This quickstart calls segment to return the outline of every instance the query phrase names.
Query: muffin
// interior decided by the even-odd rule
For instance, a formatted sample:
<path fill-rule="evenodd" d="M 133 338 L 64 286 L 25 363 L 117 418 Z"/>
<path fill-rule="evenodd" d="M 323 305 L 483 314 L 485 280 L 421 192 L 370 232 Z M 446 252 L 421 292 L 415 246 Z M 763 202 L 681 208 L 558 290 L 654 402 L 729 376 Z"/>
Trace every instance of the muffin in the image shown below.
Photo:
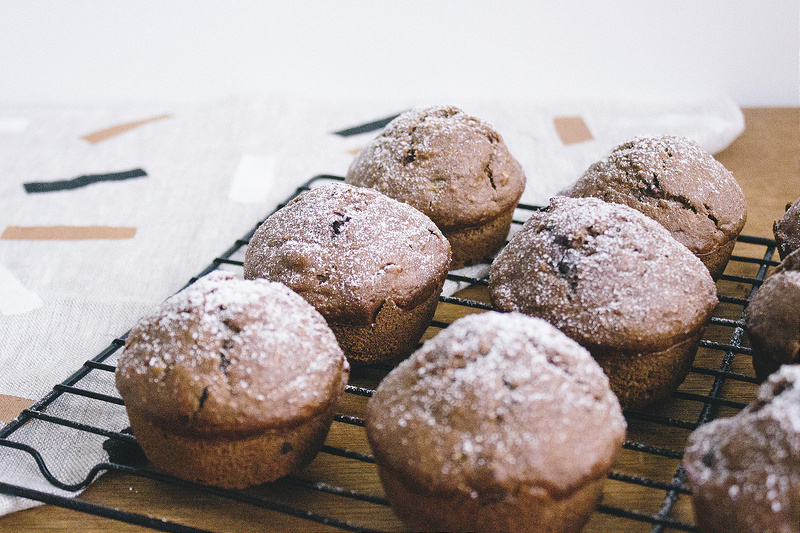
<path fill-rule="evenodd" d="M 347 171 L 346 183 L 373 188 L 391 197 L 411 205 L 429 216 L 445 235 L 452 246 L 451 270 L 489 261 L 503 245 L 508 234 L 514 210 L 524 189 L 526 178 L 520 165 L 509 152 L 501 136 L 488 124 L 452 106 L 437 106 L 407 111 L 391 122 L 373 142 L 359 152 Z"/>
<path fill-rule="evenodd" d="M 788 255 L 774 273 L 767 278 L 751 299 L 745 312 L 745 325 L 752 351 L 753 365 L 757 377 L 761 382 L 783 364 L 792 363 L 800 363 L 800 248 Z"/>
<path fill-rule="evenodd" d="M 432 319 L 447 274 L 451 256 L 449 243 L 432 221 L 417 209 L 372 190 L 339 183 L 319 187 L 303 193 L 271 216 L 257 228 L 247 248 L 244 263 L 245 279 L 263 278 L 284 283 L 308 301 L 325 317 L 349 360 L 361 364 L 390 361 L 406 357 L 413 351 Z"/>
<path fill-rule="evenodd" d="M 148 459 L 158 468 L 189 481 L 228 488 L 241 488 L 273 480 L 302 468 L 314 458 L 325 439 L 349 375 L 349 364 L 322 316 L 300 297 L 276 282 L 236 280 L 231 274 L 211 273 L 174 296 L 136 324 L 128 336 L 116 370 L 116 385 L 125 403 L 133 433 Z"/>
<path fill-rule="evenodd" d="M 459 318 L 394 369 L 380 384 L 367 406 L 366 431 L 385 491 L 395 513 L 413 530 L 448 531 L 579 531 L 600 498 L 604 482 L 625 438 L 626 424 L 606 376 L 587 351 L 542 320 L 516 313 L 502 314 L 491 311 Z"/>
<path fill-rule="evenodd" d="M 773 227 L 774 235 L 778 248 L 779 254 L 782 260 L 792 252 L 800 247 L 800 197 L 795 202 L 786 206 L 786 210 L 782 218 L 774 223 Z"/>
<path fill-rule="evenodd" d="M 623 408 L 639 408 L 670 395 L 686 377 L 697 349 L 702 332 L 718 302 L 714 282 L 700 260 L 674 239 L 664 227 L 632 208 L 594 198 L 554 197 L 548 208 L 534 213 L 492 263 L 489 284 L 492 307 L 501 311 L 517 311 L 545 319 L 589 350 L 606 372 Z"/>
<path fill-rule="evenodd" d="M 754 401 L 734 417 L 715 420 L 698 428 L 689 437 L 684 457 L 684 462 L 697 524 L 703 533 L 750 533 L 755 532 L 796 533 L 800 527 L 800 365 L 785 365 L 760 386 Z"/>
<path fill-rule="evenodd" d="M 731 173 L 695 142 L 687 138 L 672 136 L 637 137 L 618 146 L 603 159 L 591 165 L 572 187 L 563 194 L 574 197 L 597 197 L 609 202 L 620 203 L 638 210 L 665 226 L 674 238 L 689 248 L 707 267 L 715 279 L 722 274 L 729 260 L 737 238 L 746 221 L 746 206 L 744 194 Z"/>

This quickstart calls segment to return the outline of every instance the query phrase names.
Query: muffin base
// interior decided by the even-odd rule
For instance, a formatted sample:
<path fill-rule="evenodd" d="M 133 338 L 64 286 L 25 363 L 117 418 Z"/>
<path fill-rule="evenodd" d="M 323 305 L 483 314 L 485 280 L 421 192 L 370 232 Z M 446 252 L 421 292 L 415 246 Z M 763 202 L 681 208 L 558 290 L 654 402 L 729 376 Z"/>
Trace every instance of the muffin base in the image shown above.
<path fill-rule="evenodd" d="M 759 383 L 765 381 L 770 375 L 778 370 L 783 364 L 800 364 L 800 353 L 796 354 L 793 359 L 783 362 L 777 361 L 770 356 L 769 352 L 758 343 L 751 338 L 752 354 L 752 362 L 756 377 Z"/>
<path fill-rule="evenodd" d="M 744 518 L 749 513 L 756 516 L 762 515 L 762 510 L 744 507 L 744 503 L 732 501 L 727 493 L 716 490 L 708 494 L 693 492 L 691 498 L 693 513 L 697 527 L 702 533 L 752 533 L 753 529 L 747 524 Z M 773 529 L 768 525 L 762 524 L 766 531 L 780 531 L 775 524 L 769 524 L 777 529 Z M 770 517 L 763 517 L 768 523 Z"/>
<path fill-rule="evenodd" d="M 387 497 L 395 514 L 413 531 L 455 531 L 563 532 L 580 531 L 601 498 L 606 476 L 591 480 L 563 498 L 553 498 L 544 488 L 522 484 L 511 493 L 501 495 L 494 491 L 489 495 L 478 494 L 476 498 L 464 492 L 449 493 L 431 492 L 422 487 L 411 488 L 391 470 L 379 465 L 379 475 Z"/>
<path fill-rule="evenodd" d="M 391 300 L 387 300 L 377 314 L 372 324 L 368 325 L 345 324 L 328 322 L 347 358 L 353 364 L 367 364 L 396 361 L 406 357 L 414 351 L 430 323 L 436 310 L 444 281 L 444 279 L 426 300 L 415 307 L 407 309 L 399 307 Z"/>
<path fill-rule="evenodd" d="M 752 364 L 756 375 L 756 379 L 760 382 L 765 381 L 768 376 L 777 370 L 781 365 L 769 357 L 762 349 L 755 346 L 756 342 L 751 339 L 752 353 Z"/>
<path fill-rule="evenodd" d="M 646 353 L 633 353 L 597 347 L 588 348 L 609 378 L 611 389 L 617 396 L 623 409 L 638 409 L 667 398 L 677 389 L 689 373 L 699 345 L 701 332 L 662 351 Z"/>
<path fill-rule="evenodd" d="M 332 422 L 337 402 L 333 402 L 326 410 L 294 427 L 270 429 L 250 436 L 230 437 L 222 435 L 196 435 L 180 433 L 154 423 L 150 417 L 133 409 L 128 409 L 130 424 L 137 441 L 148 459 L 153 465 L 165 472 L 188 481 L 225 488 L 243 488 L 275 480 L 288 474 L 300 470 L 313 460 L 324 442 Z"/>
<path fill-rule="evenodd" d="M 449 269 L 454 270 L 481 263 L 490 261 L 504 245 L 510 229 L 514 212 L 513 208 L 482 224 L 454 229 L 441 229 L 443 233 L 450 243 L 452 252 L 452 257 Z"/>
<path fill-rule="evenodd" d="M 697 254 L 697 256 L 703 263 L 709 271 L 712 277 L 716 281 L 722 275 L 729 261 L 736 243 L 735 238 L 713 251 L 703 254 Z"/>

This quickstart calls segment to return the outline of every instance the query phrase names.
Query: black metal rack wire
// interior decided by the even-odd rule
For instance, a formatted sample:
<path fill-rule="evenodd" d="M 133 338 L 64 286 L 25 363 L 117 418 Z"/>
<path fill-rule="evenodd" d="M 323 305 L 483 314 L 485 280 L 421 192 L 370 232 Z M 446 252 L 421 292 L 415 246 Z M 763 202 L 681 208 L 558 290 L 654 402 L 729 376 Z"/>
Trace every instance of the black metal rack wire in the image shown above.
<path fill-rule="evenodd" d="M 610 475 L 604 498 L 585 530 L 696 531 L 687 502 L 690 496 L 681 462 L 686 437 L 694 428 L 719 416 L 730 416 L 745 406 L 753 396 L 757 383 L 751 372 L 750 352 L 744 333 L 744 311 L 750 298 L 765 278 L 769 268 L 778 264 L 772 260 L 776 244 L 770 239 L 740 236 L 728 269 L 717 283 L 720 304 L 705 334 L 689 377 L 669 401 L 648 410 L 624 413 L 630 427 L 621 458 Z M 56 489 L 78 493 L 102 473 L 113 472 L 184 490 L 190 490 L 221 501 L 290 515 L 309 528 L 320 526 L 348 531 L 374 531 L 380 528 L 335 517 L 335 513 L 316 510 L 313 501 L 317 498 L 333 498 L 326 509 L 356 505 L 382 509 L 389 515 L 389 504 L 376 486 L 349 488 L 336 480 L 314 479 L 314 472 L 291 476 L 255 491 L 231 491 L 189 483 L 150 469 L 129 430 L 113 431 L 68 419 L 48 412 L 49 408 L 65 396 L 122 406 L 120 397 L 99 392 L 83 385 L 90 378 L 113 382 L 114 360 L 125 343 L 125 335 L 120 337 L 0 430 L 0 446 L 16 449 L 36 461 L 42 477 Z M 95 465 L 77 483 L 62 483 L 38 449 L 14 439 L 16 433 L 32 421 L 62 426 L 100 439 L 109 459 Z M 141 513 L 9 483 L 0 483 L 0 492 L 160 531 L 201 531 L 205 529 Z M 362 405 L 389 367 L 378 366 L 355 370 L 345 394 L 353 404 Z M 373 459 L 367 450 L 355 450 L 329 437 L 318 459 L 340 461 L 354 468 L 373 468 Z M 241 270 L 243 254 L 258 224 L 185 285 L 217 269 Z M 491 308 L 485 300 L 475 299 L 468 292 L 454 296 L 442 296 L 440 304 L 464 307 L 479 311 Z M 337 414 L 334 423 L 362 433 L 364 421 L 356 407 Z M 487 286 L 487 280 L 450 274 L 449 280 L 463 282 L 479 291 Z M 322 175 L 310 179 L 287 200 L 319 184 L 342 177 Z M 513 223 L 520 226 L 536 206 L 520 205 Z M 305 493 L 305 498 L 280 497 L 287 488 Z M 435 317 L 429 332 L 435 333 L 449 324 Z M 746 256 L 738 253 L 739 247 L 746 248 Z M 402 528 L 398 521 L 392 528 Z"/>

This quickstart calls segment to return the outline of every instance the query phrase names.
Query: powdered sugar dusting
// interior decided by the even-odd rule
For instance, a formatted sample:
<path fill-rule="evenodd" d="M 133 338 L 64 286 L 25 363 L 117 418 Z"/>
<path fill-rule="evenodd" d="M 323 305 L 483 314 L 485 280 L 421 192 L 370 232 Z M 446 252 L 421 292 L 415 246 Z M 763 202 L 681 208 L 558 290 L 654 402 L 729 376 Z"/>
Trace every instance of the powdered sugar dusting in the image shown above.
<path fill-rule="evenodd" d="M 301 295 L 330 320 L 369 325 L 382 304 L 390 298 L 398 307 L 413 307 L 426 299 L 446 276 L 450 260 L 450 245 L 433 222 L 418 210 L 371 190 L 344 184 L 334 184 L 315 188 L 303 194 L 267 219 L 256 231 L 247 250 L 244 266 L 245 278 L 264 278 L 282 282 Z"/>
<path fill-rule="evenodd" d="M 227 429 L 274 423 L 284 424 L 294 419 L 306 417 L 326 405 L 342 391 L 336 389 L 349 368 L 341 349 L 323 317 L 300 297 L 283 285 L 262 280 L 251 281 L 236 279 L 232 274 L 218 271 L 208 275 L 169 299 L 132 329 L 118 364 L 117 383 L 126 403 L 135 404 L 158 417 L 186 422 L 191 420 L 199 427 Z"/>
<path fill-rule="evenodd" d="M 515 205 L 522 193 L 526 179 L 521 166 L 510 154 L 500 134 L 489 124 L 453 106 L 433 106 L 411 110 L 394 119 L 373 141 L 358 154 L 348 170 L 346 181 L 356 185 L 374 188 L 391 197 L 410 204 L 430 216 L 440 228 L 445 229 L 457 226 L 472 225 L 491 219 Z"/>
<path fill-rule="evenodd" d="M 399 181 L 401 187 L 417 187 L 426 180 L 413 170 L 432 157 L 438 156 L 435 151 L 439 148 L 432 143 L 439 138 L 453 138 L 462 130 L 474 131 L 478 135 L 467 139 L 468 146 L 452 146 L 456 151 L 473 152 L 479 149 L 478 144 L 484 142 L 498 142 L 501 138 L 489 124 L 452 106 L 433 106 L 426 108 L 413 109 L 402 114 L 389 123 L 384 129 L 353 163 L 347 175 L 354 176 L 365 173 L 360 167 L 371 165 L 381 168 L 384 172 L 382 181 L 387 188 L 386 182 Z M 455 172 L 452 177 L 457 180 L 466 177 Z"/>
<path fill-rule="evenodd" d="M 786 533 L 797 531 L 800 514 L 800 365 L 784 365 L 759 388 L 755 400 L 736 416 L 717 420 L 698 428 L 689 438 L 684 459 L 690 488 L 700 496 L 712 499 L 722 513 L 735 516 L 745 529 L 753 531 L 772 531 Z M 724 494 L 728 498 L 715 498 Z"/>
<path fill-rule="evenodd" d="M 688 173 L 703 176 L 697 182 L 698 191 L 712 197 L 724 191 L 724 187 L 729 186 L 733 175 L 718 162 L 696 142 L 690 138 L 665 135 L 636 137 L 618 146 L 585 173 L 585 178 L 597 180 L 602 172 L 621 173 L 628 172 L 627 181 L 636 178 L 646 180 L 651 192 L 656 193 L 661 191 L 661 178 L 665 172 Z M 643 175 L 649 171 L 651 176 Z M 674 168 L 668 170 L 669 165 Z"/>
<path fill-rule="evenodd" d="M 584 345 L 610 345 L 622 349 L 661 350 L 691 335 L 706 323 L 717 303 L 715 283 L 700 260 L 678 242 L 658 223 L 629 207 L 592 198 L 554 197 L 548 210 L 534 213 L 493 262 L 490 277 L 490 288 L 493 306 L 498 310 L 517 311 L 543 318 Z"/>
<path fill-rule="evenodd" d="M 732 173 L 691 139 L 677 136 L 646 136 L 635 138 L 618 146 L 604 158 L 590 166 L 567 194 L 571 196 L 593 196 L 628 205 L 644 213 L 663 224 L 677 239 L 698 254 L 709 252 L 738 234 L 744 226 L 746 215 L 745 197 Z"/>
<path fill-rule="evenodd" d="M 465 491 L 507 490 L 515 484 L 530 482 L 557 493 L 571 489 L 610 466 L 623 437 L 626 425 L 616 398 L 610 390 L 607 377 L 586 350 L 543 321 L 516 313 L 505 314 L 490 312 L 458 319 L 395 369 L 382 382 L 368 406 L 367 430 L 376 451 L 395 468 L 410 469 L 420 482 L 435 487 Z M 594 435 L 593 440 L 578 437 L 587 433 Z"/>

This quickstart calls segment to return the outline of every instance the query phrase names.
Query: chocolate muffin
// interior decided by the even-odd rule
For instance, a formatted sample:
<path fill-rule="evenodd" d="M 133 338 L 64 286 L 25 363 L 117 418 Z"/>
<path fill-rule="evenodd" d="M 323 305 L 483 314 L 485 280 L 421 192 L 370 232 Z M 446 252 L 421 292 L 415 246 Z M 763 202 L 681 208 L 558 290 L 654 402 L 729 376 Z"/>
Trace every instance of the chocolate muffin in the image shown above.
<path fill-rule="evenodd" d="M 329 184 L 303 193 L 271 216 L 258 227 L 249 244 L 244 261 L 244 275 L 246 279 L 264 278 L 284 283 L 308 301 L 325 317 L 350 361 L 364 364 L 406 357 L 413 351 L 432 319 L 447 274 L 451 256 L 449 243 L 432 221 L 417 209 L 369 189 L 343 184 Z"/>
<path fill-rule="evenodd" d="M 525 187 L 525 176 L 520 165 L 509 152 L 500 134 L 487 123 L 452 106 L 435 106 L 406 112 L 388 124 L 379 136 L 359 153 L 348 169 L 346 183 L 374 188 L 384 194 L 411 205 L 429 216 L 449 240 L 452 247 L 452 269 L 489 261 L 506 241 L 514 211 Z"/>
<path fill-rule="evenodd" d="M 516 313 L 504 314 L 489 312 L 459 318 L 392 371 L 380 384 L 367 406 L 366 429 L 385 492 L 395 512 L 412 530 L 447 531 L 515 531 L 560 532 L 580 530 L 600 498 L 604 482 L 625 438 L 626 424 L 606 376 L 587 351 L 542 320 Z"/>
<path fill-rule="evenodd" d="M 795 202 L 786 206 L 786 210 L 782 218 L 774 223 L 773 228 L 775 239 L 778 245 L 778 251 L 782 260 L 792 252 L 800 248 L 800 197 Z"/>
<path fill-rule="evenodd" d="M 800 364 L 800 248 L 787 256 L 775 272 L 767 278 L 751 299 L 746 310 L 745 325 L 752 349 L 753 365 L 758 379 L 762 381 L 783 364 Z"/>
<path fill-rule="evenodd" d="M 746 221 L 746 204 L 744 195 L 731 172 L 693 141 L 687 138 L 672 136 L 638 137 L 620 145 L 603 159 L 591 165 L 572 187 L 563 194 L 574 197 L 597 197 L 609 202 L 621 203 L 642 212 L 668 229 L 674 238 L 686 246 L 703 261 L 715 279 L 722 274 L 733 250 L 736 240 Z"/>
<path fill-rule="evenodd" d="M 754 401 L 738 414 L 729 418 L 715 420 L 698 428 L 689 437 L 684 457 L 684 462 L 697 524 L 703 533 L 750 533 L 754 532 L 795 533 L 800 529 L 800 365 L 785 365 L 761 385 Z"/>
<path fill-rule="evenodd" d="M 670 395 L 686 377 L 698 346 L 701 334 L 718 302 L 714 283 L 708 271 L 696 256 L 670 236 L 664 227 L 632 208 L 594 198 L 554 197 L 547 209 L 534 213 L 492 263 L 489 284 L 492 305 L 496 310 L 520 312 L 545 319 L 589 350 L 606 372 L 623 408 L 639 408 Z"/>
<path fill-rule="evenodd" d="M 348 380 L 349 365 L 321 314 L 285 286 L 265 281 L 235 280 L 231 274 L 211 273 L 174 296 L 136 324 L 128 336 L 116 370 L 116 384 L 125 404 L 133 433 L 148 459 L 157 467 L 185 480 L 229 488 L 241 488 L 273 480 L 302 468 L 313 459 L 323 443 L 332 422 L 334 411 Z"/>

